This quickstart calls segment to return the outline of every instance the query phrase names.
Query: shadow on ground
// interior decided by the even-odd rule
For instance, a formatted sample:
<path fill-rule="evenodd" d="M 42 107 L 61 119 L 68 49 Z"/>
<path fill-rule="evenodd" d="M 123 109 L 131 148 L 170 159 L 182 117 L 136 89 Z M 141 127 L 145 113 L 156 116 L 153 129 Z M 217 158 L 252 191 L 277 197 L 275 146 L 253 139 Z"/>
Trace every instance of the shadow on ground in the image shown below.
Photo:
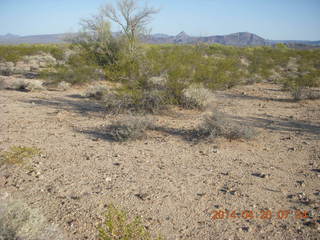
<path fill-rule="evenodd" d="M 84 99 L 82 101 L 79 96 L 78 99 L 76 100 L 69 99 L 63 98 L 54 98 L 49 100 L 45 99 L 32 99 L 27 101 L 23 101 L 32 104 L 40 105 L 50 107 L 55 109 L 60 110 L 72 111 L 85 116 L 96 113 L 95 114 L 99 113 L 102 114 L 106 113 L 106 108 L 102 105 L 96 102 Z"/>
<path fill-rule="evenodd" d="M 236 121 L 241 124 L 251 127 L 258 128 L 275 132 L 288 133 L 297 133 L 303 135 L 305 134 L 311 137 L 316 139 L 320 139 L 320 126 L 316 124 L 308 122 L 296 120 L 291 120 L 278 118 L 278 119 L 273 118 L 271 119 L 260 117 L 246 117 L 246 118 L 229 115 L 230 118 Z M 167 135 L 177 137 L 187 142 L 198 143 L 202 141 L 208 141 L 205 134 L 198 132 L 196 126 L 194 129 L 190 129 L 176 128 L 160 126 L 153 126 L 151 130 Z M 84 130 L 75 130 L 82 133 L 86 134 L 95 139 L 101 139 L 112 142 L 116 141 L 110 133 L 108 126 Z"/>
<path fill-rule="evenodd" d="M 166 135 L 175 136 L 180 138 L 188 142 L 192 142 L 196 143 L 199 139 L 195 134 L 195 131 L 193 130 L 179 129 L 166 127 L 154 126 L 149 130 L 160 132 Z M 103 126 L 96 128 L 92 128 L 84 130 L 82 129 L 74 129 L 76 132 L 88 135 L 91 138 L 95 140 L 101 139 L 110 142 L 119 142 L 113 136 L 113 135 L 109 133 L 111 132 L 110 126 Z"/>
<path fill-rule="evenodd" d="M 239 94 L 223 93 L 218 94 L 222 97 L 233 99 L 250 100 L 270 101 L 281 102 L 289 103 L 293 103 L 297 101 L 291 98 L 279 98 L 267 97 L 255 96 L 243 94 Z"/>
<path fill-rule="evenodd" d="M 241 117 L 229 116 L 233 119 L 245 125 L 254 127 L 262 129 L 280 132 L 307 134 L 316 138 L 320 138 L 320 125 L 312 122 L 303 121 L 299 120 L 284 118 L 275 118 L 271 116 L 269 117 L 271 118 L 261 117 Z"/>

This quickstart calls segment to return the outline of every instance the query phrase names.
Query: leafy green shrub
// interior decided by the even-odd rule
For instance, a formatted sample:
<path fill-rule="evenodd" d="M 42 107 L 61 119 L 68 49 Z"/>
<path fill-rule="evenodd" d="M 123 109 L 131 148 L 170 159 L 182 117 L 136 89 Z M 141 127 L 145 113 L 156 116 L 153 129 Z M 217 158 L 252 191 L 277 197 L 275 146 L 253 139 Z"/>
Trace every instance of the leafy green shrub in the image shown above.
<path fill-rule="evenodd" d="M 72 84 L 72 85 L 85 83 L 87 82 L 91 82 L 100 78 L 100 75 L 95 66 L 83 65 L 76 66 L 74 65 L 67 65 L 63 66 L 57 66 L 54 71 L 42 71 L 40 77 L 48 80 L 54 83 L 65 82 Z"/>
<path fill-rule="evenodd" d="M 14 146 L 13 145 L 10 149 L 10 151 L 1 152 L 0 155 L 0 166 L 6 164 L 21 164 L 26 160 L 31 158 L 40 153 L 40 150 L 36 148 L 32 147 Z"/>
<path fill-rule="evenodd" d="M 129 219 L 124 211 L 118 209 L 113 205 L 109 205 L 105 220 L 101 227 L 99 227 L 99 240 L 121 240 L 119 239 L 128 240 L 150 240 L 155 239 L 160 240 L 163 239 L 159 237 L 154 239 L 151 235 L 143 225 L 140 218 L 138 216 L 132 220 Z"/>
<path fill-rule="evenodd" d="M 227 117 L 224 113 L 214 110 L 207 116 L 202 124 L 196 132 L 196 135 L 199 139 L 204 138 L 213 138 L 221 136 L 226 138 L 230 140 L 240 139 L 244 139 L 248 140 L 254 138 L 257 134 L 253 129 Z"/>
<path fill-rule="evenodd" d="M 145 131 L 152 126 L 151 120 L 140 117 L 137 117 L 131 116 L 127 118 L 122 120 L 114 121 L 111 125 L 107 127 L 106 132 L 107 130 L 107 134 L 111 136 L 113 140 L 118 141 L 123 141 L 134 140 L 142 138 L 145 136 Z"/>
<path fill-rule="evenodd" d="M 102 78 L 102 74 L 99 70 L 98 66 L 88 59 L 86 55 L 80 52 L 76 52 L 69 57 L 65 64 L 61 65 L 57 65 L 53 67 L 53 69 L 46 70 L 41 72 L 40 75 L 41 78 L 46 79 L 52 82 L 57 84 L 62 81 L 72 84 L 70 85 L 81 84 L 88 82 L 91 82 L 96 80 L 100 80 Z"/>

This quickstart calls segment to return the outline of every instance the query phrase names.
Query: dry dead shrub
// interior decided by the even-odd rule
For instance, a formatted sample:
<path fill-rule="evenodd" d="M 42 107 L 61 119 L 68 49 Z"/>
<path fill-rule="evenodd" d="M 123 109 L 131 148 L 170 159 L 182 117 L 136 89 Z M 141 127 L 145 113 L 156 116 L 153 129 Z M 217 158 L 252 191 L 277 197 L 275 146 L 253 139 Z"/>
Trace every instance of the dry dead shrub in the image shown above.
<path fill-rule="evenodd" d="M 96 85 L 94 86 L 90 86 L 85 93 L 85 97 L 97 99 L 95 100 L 102 100 L 104 96 L 108 94 L 108 87 L 104 85 Z"/>
<path fill-rule="evenodd" d="M 137 116 L 129 116 L 127 118 L 115 121 L 109 126 L 108 126 L 106 130 L 108 135 L 115 141 L 120 141 L 120 142 L 124 141 L 140 139 L 146 136 L 145 135 L 146 130 L 152 128 L 152 124 L 153 125 L 151 120 L 145 117 Z"/>
<path fill-rule="evenodd" d="M 167 102 L 166 104 L 166 99 L 163 91 L 157 90 L 146 90 L 142 91 L 138 90 L 138 91 L 115 93 L 111 92 L 103 96 L 103 101 L 105 105 L 108 112 L 112 114 L 127 113 L 156 113 L 166 108 Z"/>
<path fill-rule="evenodd" d="M 27 89 L 28 85 L 28 82 L 23 79 L 17 79 L 13 80 L 8 88 L 10 89 L 23 91 L 23 90 L 25 91 L 29 89 Z"/>
<path fill-rule="evenodd" d="M 33 80 L 19 79 L 15 79 L 9 83 L 8 89 L 16 90 L 21 91 L 32 91 L 39 90 L 43 90 L 46 88 L 43 86 L 43 82 L 39 80 Z"/>
<path fill-rule="evenodd" d="M 45 90 L 45 87 L 43 86 L 43 82 L 38 80 L 30 80 L 32 81 L 28 81 L 27 84 L 27 90 L 32 91 L 41 90 Z"/>
<path fill-rule="evenodd" d="M 0 90 L 2 90 L 6 88 L 6 84 L 4 79 L 0 79 Z"/>
<path fill-rule="evenodd" d="M 257 134 L 255 130 L 247 126 L 232 119 L 225 114 L 221 112 L 216 110 L 212 110 L 210 114 L 206 116 L 201 126 L 195 131 L 197 138 L 201 139 L 202 138 L 207 138 L 224 137 L 230 140 L 240 139 L 244 139 L 248 140 L 254 138 Z"/>
<path fill-rule="evenodd" d="M 320 90 L 318 89 L 309 88 L 305 87 L 298 87 L 290 89 L 290 91 L 291 95 L 295 101 L 298 101 L 307 99 L 311 100 L 320 99 Z"/>
<path fill-rule="evenodd" d="M 183 90 L 183 94 L 182 105 L 187 108 L 195 108 L 202 109 L 206 108 L 210 101 L 211 102 L 214 98 L 214 96 L 212 92 L 208 89 L 203 86 L 203 84 L 191 84 L 189 87 Z"/>
<path fill-rule="evenodd" d="M 41 239 L 45 240 L 49 239 L 56 240 L 62 240 L 64 239 L 61 233 L 56 226 L 48 223 L 44 217 L 37 209 L 32 209 L 26 204 L 18 200 L 1 200 L 0 205 L 0 240 L 16 240 L 20 239 L 27 240 L 37 240 Z"/>
<path fill-rule="evenodd" d="M 70 90 L 71 84 L 70 83 L 63 81 L 61 82 L 59 82 L 57 86 L 59 90 L 64 91 L 68 90 L 69 88 Z"/>

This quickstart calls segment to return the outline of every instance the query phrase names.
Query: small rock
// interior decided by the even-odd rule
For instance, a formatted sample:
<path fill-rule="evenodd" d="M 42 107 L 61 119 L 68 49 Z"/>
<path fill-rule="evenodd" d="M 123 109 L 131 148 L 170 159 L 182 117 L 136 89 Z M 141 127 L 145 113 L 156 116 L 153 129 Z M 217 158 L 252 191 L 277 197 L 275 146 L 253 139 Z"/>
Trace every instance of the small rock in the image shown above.
<path fill-rule="evenodd" d="M 259 173 L 257 172 L 258 173 L 253 173 L 250 175 L 261 178 L 265 178 L 270 176 L 270 174 Z"/>
<path fill-rule="evenodd" d="M 197 193 L 197 195 L 201 197 L 207 194 L 205 193 Z"/>
<path fill-rule="evenodd" d="M 305 186 L 305 184 L 303 180 L 299 181 L 295 181 L 298 182 L 296 183 L 303 187 Z"/>
<path fill-rule="evenodd" d="M 148 194 L 146 193 L 139 193 L 134 195 L 139 198 L 139 199 L 144 201 L 148 196 Z"/>
<path fill-rule="evenodd" d="M 112 178 L 110 177 L 108 177 L 106 178 L 105 179 L 106 182 L 111 182 L 112 180 Z"/>
<path fill-rule="evenodd" d="M 243 232 L 250 232 L 250 228 L 248 227 L 241 227 L 239 230 Z"/>

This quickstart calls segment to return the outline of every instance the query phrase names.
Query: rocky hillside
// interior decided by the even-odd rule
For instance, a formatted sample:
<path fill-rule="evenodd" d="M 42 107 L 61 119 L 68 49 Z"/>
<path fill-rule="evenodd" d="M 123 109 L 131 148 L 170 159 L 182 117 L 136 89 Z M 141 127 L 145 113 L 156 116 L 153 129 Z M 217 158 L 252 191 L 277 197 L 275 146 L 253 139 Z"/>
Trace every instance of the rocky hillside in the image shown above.
<path fill-rule="evenodd" d="M 202 37 L 195 37 L 187 35 L 184 31 L 175 36 L 164 36 L 158 37 L 158 35 L 153 35 L 146 39 L 146 42 L 151 43 L 157 43 L 155 44 L 164 43 L 185 44 L 189 44 L 202 42 L 207 43 L 217 43 L 227 45 L 243 46 L 262 45 L 266 45 L 266 40 L 254 34 L 246 32 L 242 32 L 225 35 L 221 35 Z"/>

